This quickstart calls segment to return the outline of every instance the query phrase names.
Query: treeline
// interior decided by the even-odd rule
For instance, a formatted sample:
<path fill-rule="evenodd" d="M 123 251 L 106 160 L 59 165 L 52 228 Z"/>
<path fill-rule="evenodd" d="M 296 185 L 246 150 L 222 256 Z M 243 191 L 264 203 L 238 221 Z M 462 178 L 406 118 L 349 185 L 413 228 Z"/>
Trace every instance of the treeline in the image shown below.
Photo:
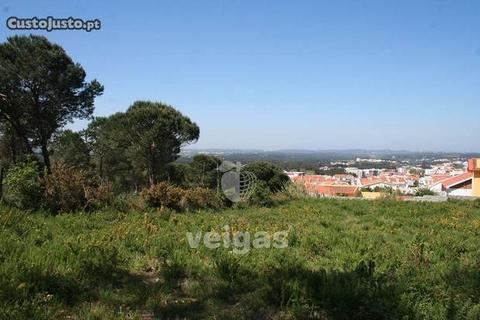
<path fill-rule="evenodd" d="M 119 112 L 107 117 L 93 118 L 94 100 L 103 93 L 104 88 L 96 79 L 87 83 L 85 70 L 71 59 L 60 46 L 51 43 L 43 36 L 13 36 L 0 46 L 0 182 L 2 199 L 17 206 L 28 209 L 48 208 L 53 211 L 68 211 L 118 205 L 120 194 L 124 197 L 120 203 L 136 202 L 124 199 L 133 195 L 139 195 L 145 205 L 167 207 L 177 210 L 224 206 L 229 204 L 220 191 L 220 174 L 218 168 L 222 160 L 211 156 L 201 155 L 194 157 L 190 163 L 176 163 L 181 148 L 198 140 L 201 131 L 197 124 L 170 105 L 149 101 L 136 101 L 124 112 Z M 259 180 L 252 201 L 262 204 L 268 204 L 272 195 L 282 190 L 288 179 L 277 167 L 265 162 L 249 164 L 249 170 L 254 172 Z M 65 130 L 65 126 L 76 119 L 86 119 L 91 120 L 86 129 L 80 132 Z"/>

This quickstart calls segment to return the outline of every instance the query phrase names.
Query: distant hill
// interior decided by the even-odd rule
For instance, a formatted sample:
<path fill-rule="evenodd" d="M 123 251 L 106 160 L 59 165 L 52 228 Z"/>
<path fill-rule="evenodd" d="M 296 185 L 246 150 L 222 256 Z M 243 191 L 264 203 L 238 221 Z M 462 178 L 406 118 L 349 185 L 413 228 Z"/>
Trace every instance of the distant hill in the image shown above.
<path fill-rule="evenodd" d="M 397 150 L 380 149 L 376 150 L 362 149 L 334 149 L 320 150 L 298 149 L 265 150 L 257 149 L 222 149 L 218 148 L 210 149 L 192 149 L 182 149 L 182 156 L 188 157 L 197 154 L 204 154 L 221 155 L 227 157 L 234 155 L 250 156 L 254 157 L 279 159 L 290 158 L 307 158 L 330 159 L 338 159 L 340 160 L 362 158 L 377 158 L 390 159 L 394 158 L 405 159 L 420 159 L 461 158 L 479 157 L 480 153 L 443 152 L 421 151 Z"/>

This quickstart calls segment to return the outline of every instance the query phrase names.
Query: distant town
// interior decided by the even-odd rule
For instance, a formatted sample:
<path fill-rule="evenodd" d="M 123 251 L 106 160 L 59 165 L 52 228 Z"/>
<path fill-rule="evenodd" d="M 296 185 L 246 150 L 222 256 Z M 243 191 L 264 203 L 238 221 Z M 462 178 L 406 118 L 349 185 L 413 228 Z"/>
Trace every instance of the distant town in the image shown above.
<path fill-rule="evenodd" d="M 310 174 L 300 171 L 285 171 L 291 180 L 304 186 L 308 193 L 315 196 L 333 196 L 360 197 L 375 199 L 391 195 L 395 195 L 409 200 L 412 196 L 420 196 L 427 200 L 429 196 L 437 196 L 437 198 L 429 198 L 441 200 L 450 197 L 479 197 L 478 190 L 474 188 L 474 175 L 477 162 L 474 158 L 469 161 L 441 159 L 437 160 L 428 168 L 400 163 L 392 160 L 374 159 L 362 159 L 358 158 L 354 161 L 335 161 L 321 169 L 327 170 L 339 167 L 345 167 L 345 173 L 339 173 L 332 175 L 324 175 Z M 378 168 L 360 169 L 354 164 L 363 162 L 378 164 L 390 163 L 398 166 L 393 169 Z M 477 165 L 480 167 L 480 160 Z"/>
<path fill-rule="evenodd" d="M 288 151 L 234 150 L 211 149 L 207 150 L 188 151 L 182 155 L 188 158 L 197 153 L 208 154 L 214 154 L 226 159 L 246 162 L 262 159 L 274 162 L 281 167 L 293 182 L 302 187 L 313 197 L 346 197 L 372 199 L 377 199 L 389 196 L 404 200 L 421 201 L 445 201 L 450 198 L 459 199 L 466 199 L 480 197 L 480 179 L 476 180 L 477 168 L 480 164 L 476 154 L 433 153 L 425 154 L 403 151 L 378 151 L 374 152 L 359 150 L 310 152 L 306 151 Z M 364 157 L 354 157 L 359 153 Z M 297 168 L 291 167 L 297 164 Z"/>

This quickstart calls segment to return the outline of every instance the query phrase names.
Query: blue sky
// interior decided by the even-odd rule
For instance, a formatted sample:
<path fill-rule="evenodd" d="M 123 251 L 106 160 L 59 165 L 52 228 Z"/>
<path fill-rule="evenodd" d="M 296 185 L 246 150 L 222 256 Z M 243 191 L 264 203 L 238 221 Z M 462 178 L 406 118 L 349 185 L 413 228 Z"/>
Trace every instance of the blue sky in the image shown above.
<path fill-rule="evenodd" d="M 447 151 L 480 151 L 480 1 L 415 0 L 327 1 L 260 0 L 202 1 L 169 0 L 165 1 L 83 1 L 1 0 L 0 17 L 5 22 L 9 16 L 26 17 L 44 17 L 101 19 L 103 29 L 88 33 L 83 31 L 25 32 L 46 35 L 50 40 L 63 46 L 71 57 L 84 67 L 89 79 L 96 78 L 105 85 L 105 94 L 96 101 L 96 115 L 102 116 L 126 109 L 133 101 L 141 99 L 163 101 L 174 106 L 198 123 L 202 132 L 197 148 L 326 149 L 342 149 L 351 148 Z M 3 22 L 0 28 L 0 40 L 22 32 L 8 30 Z M 77 122 L 71 126 L 76 129 L 84 128 L 85 122 Z"/>

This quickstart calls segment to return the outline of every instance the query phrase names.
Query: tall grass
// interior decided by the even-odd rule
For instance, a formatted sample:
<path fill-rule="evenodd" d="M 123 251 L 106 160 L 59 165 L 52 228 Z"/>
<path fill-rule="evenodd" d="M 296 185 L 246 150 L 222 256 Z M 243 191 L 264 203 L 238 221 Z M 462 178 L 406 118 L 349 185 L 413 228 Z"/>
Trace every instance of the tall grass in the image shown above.
<path fill-rule="evenodd" d="M 325 199 L 299 199 L 271 208 L 227 209 L 219 212 L 207 211 L 194 214 L 170 212 L 129 213 L 107 210 L 90 214 L 83 213 L 52 216 L 38 212 L 30 213 L 4 207 L 0 211 L 0 318 L 17 319 L 87 318 L 94 319 L 142 318 L 147 315 L 160 318 L 306 319 L 480 319 L 480 202 L 408 203 L 387 200 L 374 202 Z M 221 230 L 227 224 L 234 231 L 265 231 L 269 233 L 289 229 L 288 248 L 282 249 L 269 248 L 251 249 L 247 254 L 237 255 L 229 248 L 208 249 L 202 244 L 195 250 L 188 246 L 186 232 Z"/>

